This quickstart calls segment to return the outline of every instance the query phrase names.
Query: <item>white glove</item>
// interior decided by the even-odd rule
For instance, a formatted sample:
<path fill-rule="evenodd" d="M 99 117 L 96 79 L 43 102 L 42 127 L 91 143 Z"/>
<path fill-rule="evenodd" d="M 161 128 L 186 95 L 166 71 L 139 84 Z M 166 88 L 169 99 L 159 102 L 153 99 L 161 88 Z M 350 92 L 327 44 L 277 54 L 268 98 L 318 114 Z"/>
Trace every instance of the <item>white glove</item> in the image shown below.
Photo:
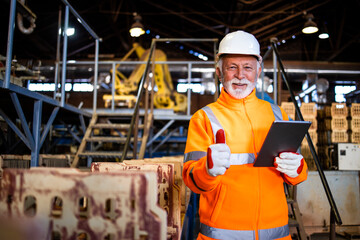
<path fill-rule="evenodd" d="M 277 170 L 283 173 L 292 178 L 294 178 L 298 176 L 301 172 L 303 168 L 304 163 L 304 159 L 302 155 L 297 153 L 288 152 L 284 152 L 279 154 L 279 157 L 276 157 L 274 162 L 274 166 L 275 166 Z"/>
<path fill-rule="evenodd" d="M 225 143 L 225 135 L 224 131 L 221 129 L 217 131 L 216 138 L 216 144 L 211 145 L 208 147 L 207 154 L 207 161 L 206 168 L 209 175 L 215 177 L 219 175 L 223 175 L 230 166 L 230 158 L 231 152 L 229 147 Z"/>

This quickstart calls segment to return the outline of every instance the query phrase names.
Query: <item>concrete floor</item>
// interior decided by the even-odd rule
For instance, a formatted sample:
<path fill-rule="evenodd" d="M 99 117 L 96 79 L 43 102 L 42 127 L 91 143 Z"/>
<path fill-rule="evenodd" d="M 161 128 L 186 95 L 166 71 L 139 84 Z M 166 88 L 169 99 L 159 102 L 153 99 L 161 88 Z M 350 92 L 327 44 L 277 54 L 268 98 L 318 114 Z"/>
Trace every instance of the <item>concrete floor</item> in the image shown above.
<path fill-rule="evenodd" d="M 329 233 L 315 233 L 311 235 L 309 240 L 329 240 L 330 238 L 330 237 Z M 355 234 L 350 236 L 350 235 L 345 237 L 345 236 L 338 234 L 336 236 L 336 240 L 345 240 L 345 239 L 349 240 L 356 239 L 360 239 L 360 235 L 359 234 Z"/>

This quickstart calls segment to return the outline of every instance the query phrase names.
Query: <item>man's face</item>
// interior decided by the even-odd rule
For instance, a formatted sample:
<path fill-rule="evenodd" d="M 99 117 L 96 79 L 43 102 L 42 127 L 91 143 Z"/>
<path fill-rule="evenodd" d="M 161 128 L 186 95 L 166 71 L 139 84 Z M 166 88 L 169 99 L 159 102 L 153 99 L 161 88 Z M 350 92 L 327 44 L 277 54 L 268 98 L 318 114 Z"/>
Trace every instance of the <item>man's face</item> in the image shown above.
<path fill-rule="evenodd" d="M 235 98 L 240 99 L 244 98 L 250 94 L 254 89 L 256 85 L 256 82 L 261 71 L 261 69 L 255 57 L 250 55 L 233 54 L 229 54 L 222 58 L 222 67 L 222 75 L 219 68 L 216 69 L 217 74 L 220 78 L 226 92 Z"/>

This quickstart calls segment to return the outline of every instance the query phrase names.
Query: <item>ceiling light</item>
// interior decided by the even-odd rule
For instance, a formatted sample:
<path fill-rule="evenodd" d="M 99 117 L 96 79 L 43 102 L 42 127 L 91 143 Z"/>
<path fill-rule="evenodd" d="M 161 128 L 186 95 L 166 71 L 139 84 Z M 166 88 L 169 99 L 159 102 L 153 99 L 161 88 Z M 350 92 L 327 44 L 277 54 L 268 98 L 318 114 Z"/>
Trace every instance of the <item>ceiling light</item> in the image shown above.
<path fill-rule="evenodd" d="M 138 37 L 144 34 L 145 33 L 144 28 L 141 22 L 140 22 L 142 18 L 141 17 L 141 16 L 136 13 L 134 13 L 134 22 L 131 27 L 129 32 L 132 37 Z"/>
<path fill-rule="evenodd" d="M 69 27 L 71 28 L 67 28 L 66 32 L 67 36 L 71 36 L 75 34 L 75 28 L 73 28 Z"/>
<path fill-rule="evenodd" d="M 329 34 L 325 32 L 318 35 L 320 36 L 317 36 L 321 39 L 328 39 L 329 38 Z"/>
<path fill-rule="evenodd" d="M 318 28 L 316 24 L 312 19 L 314 18 L 313 14 L 307 14 L 306 17 L 307 20 L 305 24 L 303 30 L 302 28 L 302 32 L 306 34 L 310 34 L 314 33 L 318 31 Z"/>

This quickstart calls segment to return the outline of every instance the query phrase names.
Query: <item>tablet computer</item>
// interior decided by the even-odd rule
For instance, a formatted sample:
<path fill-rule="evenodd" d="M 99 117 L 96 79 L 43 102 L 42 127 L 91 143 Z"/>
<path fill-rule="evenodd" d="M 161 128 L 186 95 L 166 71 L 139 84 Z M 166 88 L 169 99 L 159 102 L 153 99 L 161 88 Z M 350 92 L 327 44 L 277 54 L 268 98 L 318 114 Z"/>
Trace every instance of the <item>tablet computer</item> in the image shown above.
<path fill-rule="evenodd" d="M 311 124 L 311 121 L 285 121 L 275 120 L 272 125 L 268 133 L 257 157 L 254 163 L 254 167 L 273 167 L 274 158 L 278 156 L 279 153 L 284 152 L 297 152 L 297 151 Z"/>

